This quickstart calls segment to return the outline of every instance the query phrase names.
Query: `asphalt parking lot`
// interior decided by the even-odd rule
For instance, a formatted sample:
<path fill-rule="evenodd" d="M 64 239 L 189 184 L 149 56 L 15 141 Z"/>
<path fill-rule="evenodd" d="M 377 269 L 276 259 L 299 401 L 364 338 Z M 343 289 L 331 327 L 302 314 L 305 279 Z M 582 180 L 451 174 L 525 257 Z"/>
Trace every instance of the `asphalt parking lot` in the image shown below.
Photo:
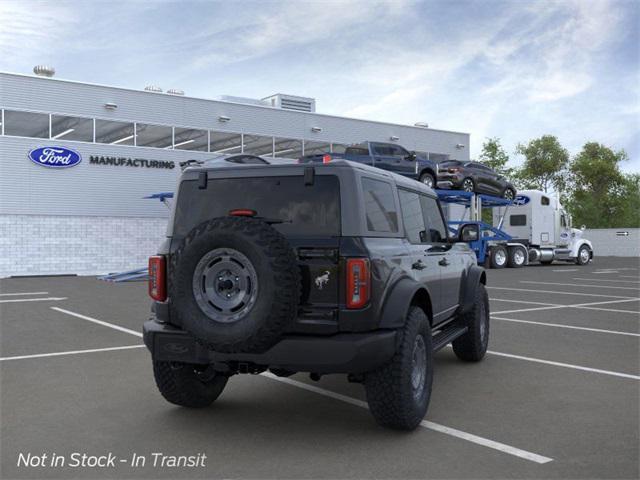
<path fill-rule="evenodd" d="M 340 376 L 328 376 L 315 383 L 302 374 L 284 380 L 263 376 L 233 376 L 219 400 L 208 410 L 185 410 L 166 403 L 155 388 L 148 351 L 141 346 L 140 330 L 149 310 L 145 283 L 109 284 L 90 277 L 17 278 L 0 280 L 0 380 L 1 478 L 278 478 L 639 478 L 640 297 L 639 258 L 598 258 L 586 267 L 565 264 L 487 271 L 492 313 L 490 352 L 480 364 L 463 364 L 447 348 L 436 355 L 432 401 L 425 422 L 413 433 L 400 433 L 379 428 L 364 407 L 364 389 Z M 152 453 L 188 456 L 206 455 L 205 466 L 154 467 Z M 71 454 L 115 455 L 114 467 L 71 467 Z M 21 454 L 34 464 L 46 453 L 45 466 L 17 466 Z M 50 466 L 56 456 L 65 457 L 65 466 Z M 145 466 L 136 466 L 133 455 L 146 459 Z"/>

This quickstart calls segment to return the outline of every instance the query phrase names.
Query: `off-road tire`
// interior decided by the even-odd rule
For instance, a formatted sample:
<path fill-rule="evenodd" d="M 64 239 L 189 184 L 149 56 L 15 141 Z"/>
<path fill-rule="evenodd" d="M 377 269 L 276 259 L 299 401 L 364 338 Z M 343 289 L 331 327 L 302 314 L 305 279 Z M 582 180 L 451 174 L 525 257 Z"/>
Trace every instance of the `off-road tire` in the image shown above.
<path fill-rule="evenodd" d="M 508 254 L 507 250 L 504 246 L 500 245 L 495 245 L 490 248 L 490 267 L 493 269 L 497 269 L 504 268 L 507 264 L 508 258 Z M 499 256 L 498 252 L 502 252 L 504 256 L 504 263 L 499 263 L 500 256 Z"/>
<path fill-rule="evenodd" d="M 389 363 L 377 370 L 366 374 L 364 382 L 369 408 L 373 416 L 380 425 L 398 430 L 412 430 L 416 428 L 425 416 L 430 400 L 433 376 L 433 352 L 431 331 L 428 318 L 422 309 L 415 306 L 411 306 L 403 329 L 397 333 L 401 336 L 399 346 L 393 358 Z M 426 369 L 424 377 L 424 384 L 419 398 L 415 398 L 412 383 L 413 355 L 417 336 L 422 336 L 426 354 Z"/>
<path fill-rule="evenodd" d="M 484 285 L 480 283 L 476 288 L 473 307 L 469 312 L 462 314 L 459 320 L 462 326 L 467 326 L 468 330 L 466 333 L 452 342 L 453 351 L 459 359 L 470 362 L 478 362 L 485 356 L 488 346 L 490 327 L 490 311 L 488 295 Z"/>
<path fill-rule="evenodd" d="M 172 404 L 190 408 L 203 408 L 209 406 L 219 397 L 226 385 L 228 377 L 215 374 L 211 379 L 196 371 L 203 366 L 181 363 L 154 361 L 153 366 L 154 375 L 157 386 L 163 397 Z"/>
<path fill-rule="evenodd" d="M 435 189 L 437 186 L 435 177 L 431 173 L 425 172 L 420 176 L 419 181 L 424 184 L 426 184 L 431 188 Z M 431 184 L 429 186 L 427 183 L 427 182 L 430 178 Z"/>
<path fill-rule="evenodd" d="M 285 328 L 295 320 L 301 289 L 300 273 L 296 256 L 285 237 L 269 225 L 258 219 L 243 217 L 221 217 L 200 224 L 191 231 L 171 258 L 168 283 L 171 300 L 170 306 L 172 319 L 195 337 L 198 342 L 215 351 L 227 353 L 245 352 L 258 353 L 265 351 L 279 340 Z M 230 322 L 216 321 L 205 314 L 196 301 L 193 290 L 193 278 L 196 266 L 206 253 L 218 248 L 230 248 L 240 252 L 248 258 L 256 272 L 258 281 L 256 300 L 249 312 L 240 319 Z"/>
<path fill-rule="evenodd" d="M 508 247 L 508 255 L 507 266 L 510 268 L 520 268 L 526 265 L 527 251 L 522 247 L 517 246 L 513 247 Z M 522 252 L 523 256 L 523 260 L 520 264 L 515 257 L 518 250 Z"/>

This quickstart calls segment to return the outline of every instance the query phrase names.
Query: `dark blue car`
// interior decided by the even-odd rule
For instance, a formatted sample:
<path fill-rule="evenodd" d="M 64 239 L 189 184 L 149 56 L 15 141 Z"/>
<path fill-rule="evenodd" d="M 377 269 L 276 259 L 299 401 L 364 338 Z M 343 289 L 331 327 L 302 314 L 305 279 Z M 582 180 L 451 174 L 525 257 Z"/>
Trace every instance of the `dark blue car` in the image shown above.
<path fill-rule="evenodd" d="M 299 163 L 327 163 L 336 159 L 343 159 L 365 164 L 400 174 L 418 180 L 431 188 L 435 188 L 438 171 L 437 163 L 408 150 L 397 144 L 377 142 L 364 142 L 347 147 L 344 153 L 326 153 L 303 156 L 299 159 Z"/>

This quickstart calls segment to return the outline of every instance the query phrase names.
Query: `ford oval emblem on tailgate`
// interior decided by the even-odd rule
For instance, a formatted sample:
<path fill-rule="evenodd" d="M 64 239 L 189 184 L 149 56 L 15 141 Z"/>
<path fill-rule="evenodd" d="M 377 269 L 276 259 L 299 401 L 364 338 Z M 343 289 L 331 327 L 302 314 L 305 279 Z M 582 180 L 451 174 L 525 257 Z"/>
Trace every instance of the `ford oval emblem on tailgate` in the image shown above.
<path fill-rule="evenodd" d="M 72 167 L 80 163 L 82 159 L 80 154 L 68 148 L 53 146 L 35 148 L 29 152 L 28 156 L 31 161 L 42 166 L 52 168 L 67 168 Z"/>

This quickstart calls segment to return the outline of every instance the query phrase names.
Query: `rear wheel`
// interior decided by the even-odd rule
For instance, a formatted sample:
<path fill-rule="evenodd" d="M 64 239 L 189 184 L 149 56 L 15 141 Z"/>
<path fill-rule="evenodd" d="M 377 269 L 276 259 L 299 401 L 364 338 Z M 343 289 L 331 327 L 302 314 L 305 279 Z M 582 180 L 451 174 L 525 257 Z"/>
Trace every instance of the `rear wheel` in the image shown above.
<path fill-rule="evenodd" d="M 501 245 L 496 245 L 491 247 L 490 254 L 490 264 L 491 268 L 498 269 L 503 268 L 506 266 L 508 259 L 507 249 Z"/>
<path fill-rule="evenodd" d="M 516 246 L 514 247 L 508 247 L 508 267 L 513 268 L 519 268 L 525 266 L 526 262 L 527 253 L 523 247 Z"/>
<path fill-rule="evenodd" d="M 453 351 L 459 359 L 466 361 L 475 362 L 480 361 L 485 355 L 488 347 L 490 310 L 488 297 L 484 284 L 477 284 L 475 295 L 473 309 L 467 313 L 462 315 L 461 320 L 462 326 L 467 326 L 468 330 L 465 334 L 452 342 Z"/>
<path fill-rule="evenodd" d="M 404 329 L 399 332 L 402 336 L 399 348 L 390 362 L 378 370 L 366 374 L 364 383 L 370 411 L 378 423 L 386 427 L 404 430 L 414 430 L 425 417 L 430 399 L 433 375 L 433 355 L 431 330 L 427 316 L 422 309 L 412 305 L 408 313 Z"/>
<path fill-rule="evenodd" d="M 468 192 L 474 192 L 475 190 L 475 185 L 473 179 L 469 178 L 465 178 L 462 183 L 461 188 L 463 191 Z"/>
<path fill-rule="evenodd" d="M 436 183 L 433 175 L 429 173 L 423 173 L 420 177 L 419 181 L 427 186 L 431 188 L 435 188 Z"/>
<path fill-rule="evenodd" d="M 585 265 L 590 262 L 591 255 L 590 250 L 586 245 L 582 245 L 579 250 L 576 262 L 579 265 Z"/>
<path fill-rule="evenodd" d="M 182 363 L 154 361 L 153 366 L 155 381 L 160 392 L 167 401 L 176 405 L 192 408 L 203 408 L 212 404 L 222 392 L 226 385 L 228 378 L 208 371 L 207 366 Z"/>
<path fill-rule="evenodd" d="M 515 192 L 514 190 L 510 188 L 506 188 L 504 192 L 503 193 L 503 198 L 507 200 L 513 200 L 515 197 Z"/>

